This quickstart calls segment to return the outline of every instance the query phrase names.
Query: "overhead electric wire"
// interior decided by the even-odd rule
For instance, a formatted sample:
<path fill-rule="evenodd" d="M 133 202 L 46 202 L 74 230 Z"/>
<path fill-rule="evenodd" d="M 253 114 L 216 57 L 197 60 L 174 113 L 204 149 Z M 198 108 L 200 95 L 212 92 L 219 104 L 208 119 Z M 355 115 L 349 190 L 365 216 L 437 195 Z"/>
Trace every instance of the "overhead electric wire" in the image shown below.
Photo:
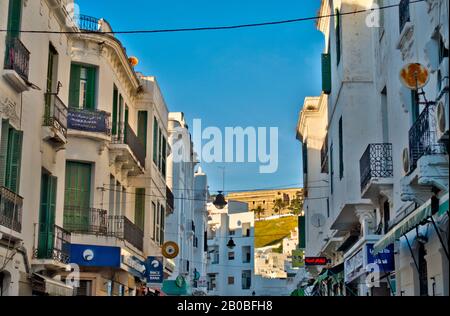
<path fill-rule="evenodd" d="M 346 12 L 334 13 L 325 15 L 321 15 L 291 19 L 253 23 L 219 26 L 194 27 L 186 28 L 158 29 L 151 29 L 147 30 L 143 29 L 137 30 L 107 31 L 89 31 L 85 30 L 75 31 L 62 31 L 40 30 L 16 30 L 0 29 L 0 32 L 15 32 L 26 33 L 49 34 L 78 34 L 82 33 L 89 34 L 140 34 L 163 33 L 185 32 L 202 31 L 225 30 L 257 27 L 294 23 L 338 16 L 342 16 L 362 13 L 388 9 L 390 8 L 399 7 L 400 3 L 388 5 L 380 6 L 376 8 L 363 9 Z M 428 0 L 413 0 L 408 3 L 411 4 L 427 1 Z"/>

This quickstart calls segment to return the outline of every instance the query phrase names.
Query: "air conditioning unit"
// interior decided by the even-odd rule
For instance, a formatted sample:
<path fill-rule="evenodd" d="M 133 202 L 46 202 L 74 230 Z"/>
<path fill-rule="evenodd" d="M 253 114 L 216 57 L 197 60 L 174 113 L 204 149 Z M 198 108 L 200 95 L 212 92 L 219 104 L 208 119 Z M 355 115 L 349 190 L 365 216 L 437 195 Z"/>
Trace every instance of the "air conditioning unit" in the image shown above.
<path fill-rule="evenodd" d="M 404 148 L 402 154 L 402 162 L 403 170 L 405 174 L 409 173 L 410 169 L 410 163 L 409 150 L 408 148 Z"/>

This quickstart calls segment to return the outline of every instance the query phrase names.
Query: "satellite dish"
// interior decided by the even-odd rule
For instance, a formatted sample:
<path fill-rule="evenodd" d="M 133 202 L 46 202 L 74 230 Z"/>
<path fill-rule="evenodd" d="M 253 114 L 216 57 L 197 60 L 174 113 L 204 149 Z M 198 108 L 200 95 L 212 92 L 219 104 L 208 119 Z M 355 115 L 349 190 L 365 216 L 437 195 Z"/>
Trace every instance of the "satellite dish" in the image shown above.
<path fill-rule="evenodd" d="M 411 63 L 406 65 L 401 69 L 400 74 L 400 80 L 404 86 L 411 90 L 417 90 L 424 87 L 428 83 L 429 77 L 429 73 L 428 69 L 419 63 Z"/>
<path fill-rule="evenodd" d="M 311 223 L 314 227 L 318 228 L 324 225 L 325 221 L 325 217 L 321 214 L 316 213 L 311 216 Z"/>

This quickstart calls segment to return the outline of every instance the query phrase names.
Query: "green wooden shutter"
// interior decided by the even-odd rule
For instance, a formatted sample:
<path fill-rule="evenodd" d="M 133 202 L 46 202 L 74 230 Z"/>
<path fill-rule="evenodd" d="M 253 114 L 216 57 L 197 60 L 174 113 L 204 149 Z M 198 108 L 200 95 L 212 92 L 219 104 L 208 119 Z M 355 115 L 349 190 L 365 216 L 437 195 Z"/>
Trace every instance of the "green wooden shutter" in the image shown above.
<path fill-rule="evenodd" d="M 7 157 L 8 150 L 9 130 L 9 121 L 4 119 L 2 120 L 1 133 L 0 154 L 0 186 L 5 186 L 6 182 Z"/>
<path fill-rule="evenodd" d="M 145 188 L 136 188 L 135 201 L 135 224 L 143 231 L 144 231 L 145 219 Z"/>
<path fill-rule="evenodd" d="M 166 140 L 164 136 L 162 136 L 162 151 L 161 156 L 162 158 L 161 171 L 164 178 L 166 175 L 166 156 L 167 150 L 166 146 L 167 146 Z"/>
<path fill-rule="evenodd" d="M 56 208 L 56 198 L 57 178 L 43 173 L 41 183 L 41 199 L 39 223 L 38 255 L 38 258 L 43 259 L 51 259 L 52 257 L 54 245 L 54 237 L 55 239 L 54 231 Z"/>
<path fill-rule="evenodd" d="M 22 4 L 22 0 L 10 0 L 9 3 L 8 24 L 8 34 L 6 34 L 10 37 L 19 37 L 20 33 L 21 26 Z"/>
<path fill-rule="evenodd" d="M 80 90 L 80 83 L 81 67 L 80 65 L 72 64 L 71 67 L 70 79 L 69 90 L 69 107 L 79 108 Z"/>
<path fill-rule="evenodd" d="M 113 135 L 117 135 L 117 123 L 118 101 L 118 91 L 116 87 L 114 85 L 113 92 L 113 102 L 112 121 L 112 133 Z"/>
<path fill-rule="evenodd" d="M 137 137 L 141 142 L 144 147 L 144 148 L 146 152 L 147 144 L 147 130 L 148 112 L 146 111 L 139 111 L 138 114 L 138 133 Z"/>
<path fill-rule="evenodd" d="M 340 117 L 339 122 L 339 129 L 338 134 L 339 132 L 339 173 L 340 179 L 342 179 L 344 174 L 344 168 L 343 149 L 343 128 L 342 117 Z"/>
<path fill-rule="evenodd" d="M 329 164 L 330 170 L 330 188 L 331 194 L 333 194 L 334 184 L 334 165 L 333 158 L 334 160 L 333 153 L 333 144 L 331 144 L 330 147 L 330 154 L 329 152 L 330 158 L 330 166 Z"/>
<path fill-rule="evenodd" d="M 53 74 L 54 56 L 54 50 L 53 52 L 52 47 L 50 44 L 49 49 L 48 56 L 47 75 L 47 92 L 51 93 L 52 92 L 53 84 Z"/>
<path fill-rule="evenodd" d="M 85 108 L 92 110 L 95 109 L 96 84 L 96 68 L 94 67 L 86 67 L 87 78 L 86 97 L 86 101 Z"/>
<path fill-rule="evenodd" d="M 298 247 L 301 249 L 307 248 L 306 247 L 306 225 L 305 216 L 299 216 L 298 219 L 299 237 L 299 243 Z"/>
<path fill-rule="evenodd" d="M 154 117 L 153 132 L 153 160 L 156 165 L 157 165 L 158 159 L 158 129 L 159 131 L 158 123 L 156 117 Z"/>
<path fill-rule="evenodd" d="M 127 137 L 126 133 L 127 129 L 126 127 L 128 124 L 129 114 L 129 110 L 127 105 L 125 103 L 124 123 L 124 138 L 126 141 Z"/>
<path fill-rule="evenodd" d="M 8 145 L 7 159 L 6 172 L 6 181 L 5 186 L 15 193 L 19 193 L 20 179 L 21 160 L 22 146 L 23 132 L 10 128 L 9 134 Z"/>
<path fill-rule="evenodd" d="M 161 206 L 160 213 L 161 211 L 160 220 L 160 244 L 162 245 L 164 242 L 164 237 L 165 219 L 165 209 L 161 204 Z"/>
<path fill-rule="evenodd" d="M 118 123 L 119 121 L 118 128 L 118 134 L 120 137 L 123 131 L 121 130 L 125 127 L 121 125 L 122 121 L 123 107 L 123 98 L 121 94 L 119 94 L 119 108 Z"/>
<path fill-rule="evenodd" d="M 70 211 L 64 213 L 64 217 L 65 225 L 68 224 L 73 227 L 73 226 L 82 231 L 86 231 L 90 222 L 90 210 L 91 178 L 91 165 L 87 163 L 84 163 L 68 161 L 66 165 L 65 200 L 65 207 Z"/>
<path fill-rule="evenodd" d="M 331 92 L 331 61 L 330 54 L 322 54 L 322 91 L 326 94 L 330 94 Z"/>
<path fill-rule="evenodd" d="M 336 18 L 335 23 L 336 23 L 335 27 L 336 45 L 336 55 L 337 65 L 339 64 L 341 56 L 341 28 L 340 13 L 338 9 L 336 9 L 335 14 L 336 14 L 335 17 Z"/>

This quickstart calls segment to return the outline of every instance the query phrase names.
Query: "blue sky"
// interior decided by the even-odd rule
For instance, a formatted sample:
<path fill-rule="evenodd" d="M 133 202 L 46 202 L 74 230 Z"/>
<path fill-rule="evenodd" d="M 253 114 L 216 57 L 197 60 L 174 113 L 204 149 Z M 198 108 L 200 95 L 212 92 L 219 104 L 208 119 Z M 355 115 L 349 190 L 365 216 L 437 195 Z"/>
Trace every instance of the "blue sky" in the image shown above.
<path fill-rule="evenodd" d="M 138 56 L 140 62 L 135 70 L 157 77 L 170 111 L 183 111 L 191 127 L 193 118 L 201 118 L 203 127 L 216 126 L 222 129 L 227 126 L 279 127 L 279 170 L 272 174 L 260 174 L 258 163 L 201 164 L 207 173 L 212 194 L 222 188 L 222 170 L 217 167 L 225 166 L 225 191 L 300 185 L 302 181 L 301 170 L 301 147 L 295 136 L 297 117 L 305 96 L 320 94 L 320 54 L 323 48 L 323 36 L 315 27 L 315 20 L 296 23 L 246 29 L 194 32 L 126 35 L 118 35 L 126 48 L 128 55 Z M 108 20 L 114 30 L 173 28 L 239 24 L 312 16 L 316 15 L 320 5 L 320 0 L 232 0 L 222 1 L 200 0 L 130 0 L 126 1 L 110 0 L 77 0 L 81 13 Z"/>

